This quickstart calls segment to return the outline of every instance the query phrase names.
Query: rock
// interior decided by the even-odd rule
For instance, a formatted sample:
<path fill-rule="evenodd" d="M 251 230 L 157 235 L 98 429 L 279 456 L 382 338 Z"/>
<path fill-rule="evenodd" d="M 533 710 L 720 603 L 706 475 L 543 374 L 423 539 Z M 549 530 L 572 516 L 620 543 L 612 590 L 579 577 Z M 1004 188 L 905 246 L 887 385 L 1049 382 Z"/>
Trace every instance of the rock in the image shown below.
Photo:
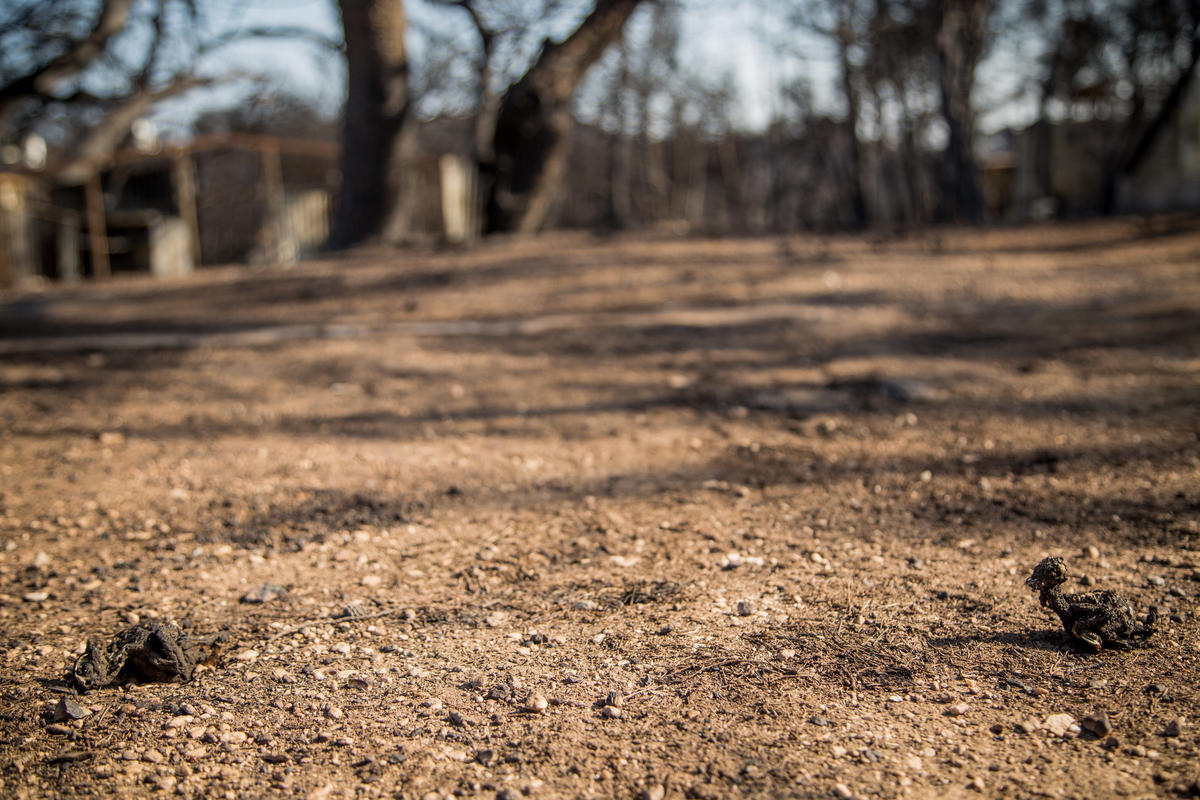
<path fill-rule="evenodd" d="M 236 654 L 235 659 L 240 662 L 245 663 L 253 663 L 259 658 L 259 651 L 252 649 L 244 649 Z"/>
<path fill-rule="evenodd" d="M 905 759 L 904 764 L 909 770 L 916 772 L 922 771 L 923 767 L 923 761 L 919 756 L 913 755 Z"/>
<path fill-rule="evenodd" d="M 49 734 L 54 735 L 69 735 L 72 733 L 72 729 L 65 725 L 54 723 L 56 724 L 50 724 L 45 727 L 45 731 Z"/>
<path fill-rule="evenodd" d="M 599 604 L 595 601 L 586 599 L 578 601 L 573 605 L 576 610 L 587 611 L 595 611 L 599 609 Z M 490 620 L 487 624 L 491 625 Z"/>
<path fill-rule="evenodd" d="M 485 748 L 475 751 L 475 761 L 486 767 L 490 765 L 495 760 L 496 754 L 494 750 Z"/>
<path fill-rule="evenodd" d="M 338 707 L 333 705 L 327 705 L 323 711 L 324 716 L 329 719 L 338 720 L 342 719 L 344 715 L 343 711 Z"/>
<path fill-rule="evenodd" d="M 37 591 L 33 591 L 26 593 L 22 596 L 24 601 L 31 602 L 41 602 L 46 601 L 49 597 L 49 593 L 45 590 L 39 590 Z"/>
<path fill-rule="evenodd" d="M 603 702 L 603 705 L 620 708 L 625 705 L 625 697 L 619 690 L 613 690 L 608 693 Z"/>
<path fill-rule="evenodd" d="M 606 705 L 601 709 L 600 713 L 604 718 L 613 719 L 620 719 L 623 715 L 622 709 L 618 708 L 618 707 Z"/>
<path fill-rule="evenodd" d="M 1071 726 L 1075 724 L 1075 720 L 1070 714 L 1060 713 L 1047 716 L 1043 722 L 1041 727 L 1054 735 L 1061 737 L 1066 736 Z"/>
<path fill-rule="evenodd" d="M 122 445 L 125 441 L 125 436 L 121 433 L 117 431 L 102 431 L 97 436 L 97 440 L 101 445 L 109 447 Z"/>
<path fill-rule="evenodd" d="M 828 719 L 820 715 L 813 715 L 808 720 L 809 723 L 820 727 L 827 727 L 831 724 Z"/>
<path fill-rule="evenodd" d="M 250 604 L 263 604 L 271 602 L 287 594 L 287 590 L 285 587 L 271 583 L 264 583 L 244 595 L 240 598 L 240 602 Z"/>
<path fill-rule="evenodd" d="M 1112 730 L 1112 726 L 1109 716 L 1106 711 L 1099 710 L 1090 714 L 1082 720 L 1081 724 L 1082 728 L 1098 738 L 1106 738 Z"/>
<path fill-rule="evenodd" d="M 158 764 L 162 764 L 165 760 L 164 756 L 158 751 L 154 749 L 147 749 L 142 756 L 142 760 L 149 763 Z"/>
<path fill-rule="evenodd" d="M 1187 724 L 1185 717 L 1180 716 L 1175 718 L 1170 721 L 1164 730 L 1163 735 L 1167 737 L 1177 737 L 1181 735 Z"/>
<path fill-rule="evenodd" d="M 948 716 L 961 716 L 966 714 L 970 709 L 969 705 L 963 702 L 959 702 L 948 707 L 944 713 Z"/>
<path fill-rule="evenodd" d="M 529 695 L 525 701 L 523 706 L 526 711 L 533 713 L 542 713 L 547 709 L 548 705 L 547 699 L 539 693 L 535 692 Z"/>
<path fill-rule="evenodd" d="M 833 789 L 833 794 L 837 797 L 843 800 L 851 800 L 854 796 L 849 787 L 842 783 L 836 783 Z"/>
<path fill-rule="evenodd" d="M 981 792 L 986 788 L 983 779 L 979 776 L 975 776 L 967 785 L 968 788 Z"/>
<path fill-rule="evenodd" d="M 656 783 L 645 788 L 640 794 L 641 800 L 664 800 L 666 793 L 665 787 L 662 784 Z"/>
<path fill-rule="evenodd" d="M 260 758 L 264 761 L 271 764 L 281 764 L 286 763 L 290 760 L 288 755 L 281 753 L 265 753 L 260 755 Z"/>
<path fill-rule="evenodd" d="M 56 722 L 61 722 L 80 719 L 89 716 L 92 712 L 72 697 L 68 696 L 63 696 L 55 707 L 53 717 Z"/>
<path fill-rule="evenodd" d="M 749 600 L 743 600 L 738 602 L 737 607 L 737 614 L 740 616 L 750 616 L 756 612 L 755 604 Z"/>
<path fill-rule="evenodd" d="M 1017 730 L 1022 733 L 1029 734 L 1036 732 L 1040 728 L 1040 724 L 1036 719 L 1028 718 L 1017 723 Z"/>

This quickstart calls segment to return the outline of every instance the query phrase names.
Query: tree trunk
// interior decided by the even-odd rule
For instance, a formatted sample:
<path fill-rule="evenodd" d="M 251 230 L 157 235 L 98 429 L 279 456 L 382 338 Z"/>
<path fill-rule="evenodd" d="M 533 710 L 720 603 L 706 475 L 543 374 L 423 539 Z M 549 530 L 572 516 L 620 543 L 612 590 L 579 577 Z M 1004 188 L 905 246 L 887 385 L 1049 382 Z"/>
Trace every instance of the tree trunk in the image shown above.
<path fill-rule="evenodd" d="M 344 248 L 381 235 L 390 225 L 399 195 L 399 169 L 405 156 L 404 133 L 410 110 L 407 53 L 405 43 L 407 21 L 401 0 L 339 0 L 344 33 L 348 76 L 348 93 L 343 119 L 341 166 L 341 185 L 330 243 L 331 247 Z"/>
<path fill-rule="evenodd" d="M 535 232 L 545 223 L 553 197 L 564 171 L 573 119 L 570 104 L 576 88 L 588 69 L 620 34 L 625 22 L 641 0 L 597 0 L 593 10 L 574 32 L 561 43 L 545 42 L 536 62 L 520 80 L 508 89 L 502 100 L 493 139 L 494 171 L 487 204 L 486 232 Z"/>
<path fill-rule="evenodd" d="M 847 105 L 847 113 L 845 124 L 849 150 L 848 180 L 849 188 L 852 226 L 856 229 L 865 228 L 869 220 L 866 200 L 863 187 L 862 146 L 858 133 L 861 102 L 855 79 L 854 68 L 850 59 L 850 49 L 853 44 L 852 22 L 851 18 L 855 11 L 852 3 L 843 7 L 844 16 L 837 33 L 840 74 L 843 92 Z"/>
<path fill-rule="evenodd" d="M 948 202 L 947 215 L 950 219 L 977 224 L 983 221 L 983 197 L 973 155 L 974 119 L 971 98 L 976 68 L 983 54 L 992 0 L 941 0 L 937 37 L 937 62 L 942 116 L 947 126 L 948 139 L 944 154 L 946 188 L 944 200 Z"/>

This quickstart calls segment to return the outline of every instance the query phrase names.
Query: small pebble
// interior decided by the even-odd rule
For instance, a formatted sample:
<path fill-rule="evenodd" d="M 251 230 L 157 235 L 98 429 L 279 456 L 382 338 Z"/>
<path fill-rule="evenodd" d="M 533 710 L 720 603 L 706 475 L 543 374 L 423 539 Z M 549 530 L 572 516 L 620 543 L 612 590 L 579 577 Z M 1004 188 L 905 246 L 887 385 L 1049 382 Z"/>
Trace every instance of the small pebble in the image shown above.
<path fill-rule="evenodd" d="M 970 709 L 968 704 L 962 702 L 951 705 L 945 711 L 946 716 L 961 716 L 966 714 Z"/>
<path fill-rule="evenodd" d="M 523 706 L 526 711 L 533 713 L 542 713 L 548 708 L 548 700 L 541 694 L 534 692 L 529 695 Z"/>
<path fill-rule="evenodd" d="M 1066 736 L 1069 730 L 1075 723 L 1075 719 L 1070 714 L 1060 713 L 1050 715 L 1046 717 L 1042 724 L 1042 728 L 1054 735 L 1062 737 Z"/>
<path fill-rule="evenodd" d="M 65 695 L 58 703 L 55 708 L 53 713 L 55 722 L 81 719 L 89 716 L 92 712 L 73 698 Z"/>
<path fill-rule="evenodd" d="M 622 709 L 618 708 L 618 707 L 606 705 L 601 710 L 601 715 L 606 718 L 613 719 L 620 719 L 623 714 Z"/>
<path fill-rule="evenodd" d="M 665 787 L 661 784 L 656 783 L 644 789 L 640 795 L 641 800 L 664 800 L 666 793 Z"/>
<path fill-rule="evenodd" d="M 738 601 L 737 608 L 737 614 L 740 616 L 749 616 L 755 613 L 756 610 L 755 605 L 752 601 L 746 600 Z"/>
<path fill-rule="evenodd" d="M 46 732 L 52 735 L 68 735 L 72 732 L 70 728 L 65 725 L 54 723 L 46 726 L 45 728 Z"/>
<path fill-rule="evenodd" d="M 240 597 L 240 602 L 248 604 L 263 604 L 271 602 L 287 594 L 287 590 L 285 587 L 271 583 L 265 583 Z"/>
<path fill-rule="evenodd" d="M 1112 725 L 1109 716 L 1106 711 L 1098 710 L 1084 718 L 1081 723 L 1083 729 L 1094 735 L 1098 738 L 1106 738 L 1112 730 Z"/>
<path fill-rule="evenodd" d="M 1181 716 L 1173 719 L 1169 722 L 1162 734 L 1167 737 L 1177 737 L 1181 735 L 1187 724 L 1186 718 Z"/>
<path fill-rule="evenodd" d="M 834 787 L 833 792 L 835 796 L 844 800 L 851 800 L 854 796 L 849 787 L 842 783 L 837 783 Z"/>
<path fill-rule="evenodd" d="M 47 600 L 49 596 L 48 592 L 44 590 L 35 591 L 29 592 L 23 595 L 23 599 L 28 602 L 41 602 Z"/>

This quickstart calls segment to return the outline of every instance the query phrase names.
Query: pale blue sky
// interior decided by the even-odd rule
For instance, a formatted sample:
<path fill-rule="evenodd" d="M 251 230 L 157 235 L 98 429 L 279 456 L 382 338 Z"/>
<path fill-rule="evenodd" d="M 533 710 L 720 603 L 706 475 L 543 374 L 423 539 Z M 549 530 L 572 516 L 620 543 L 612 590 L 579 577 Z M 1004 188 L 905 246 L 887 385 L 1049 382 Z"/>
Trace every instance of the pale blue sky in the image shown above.
<path fill-rule="evenodd" d="M 808 69 L 820 96 L 830 79 L 830 65 L 819 57 L 804 64 L 786 63 L 761 45 L 762 19 L 736 4 L 702 2 L 688 5 L 682 17 L 683 31 L 682 65 L 690 71 L 710 80 L 730 76 L 738 90 L 743 127 L 758 128 L 765 124 L 772 113 L 775 83 L 800 69 Z M 207 65 L 217 72 L 233 69 L 267 76 L 274 86 L 314 99 L 325 110 L 335 111 L 344 94 L 344 72 L 338 57 L 320 53 L 311 45 L 296 41 L 257 40 L 226 48 Z M 337 36 L 339 22 L 333 0 L 257 0 L 250 4 L 237 0 L 208 0 L 209 23 L 216 27 L 250 27 L 274 25 L 301 25 L 331 36 Z M 178 126 L 200 109 L 229 105 L 245 88 L 228 87 L 199 94 L 167 105 L 155 116 L 166 131 Z M 461 11 L 434 11 L 461 25 Z M 415 3 L 410 12 L 429 16 L 428 8 Z M 464 36 L 474 35 L 464 25 Z M 808 50 L 821 48 L 819 41 Z"/>
<path fill-rule="evenodd" d="M 777 20 L 756 10 L 755 5 L 702 0 L 683 3 L 681 62 L 684 69 L 714 83 L 728 77 L 736 88 L 740 128 L 761 129 L 776 110 L 779 84 L 800 76 L 809 80 L 818 109 L 837 110 L 833 53 L 828 43 L 816 37 L 787 33 Z M 332 115 L 344 97 L 344 71 L 340 58 L 299 41 L 258 40 L 227 48 L 208 65 L 217 72 L 233 69 L 268 76 L 271 85 L 309 98 Z M 278 25 L 304 26 L 332 37 L 338 36 L 339 22 L 334 0 L 208 0 L 201 4 L 213 29 Z M 232 104 L 245 90 L 244 85 L 210 91 L 167 105 L 155 115 L 167 134 L 187 123 L 198 110 Z M 1004 54 L 997 54 L 986 68 L 990 82 L 980 87 L 981 97 L 1011 95 L 1019 78 L 1012 69 L 1003 69 Z M 468 41 L 473 35 L 461 11 L 435 9 L 417 0 L 409 4 L 410 14 L 440 27 L 438 14 L 450 28 L 459 27 Z M 1026 113 L 1019 106 L 1009 105 L 983 119 L 983 130 L 1021 122 Z"/>

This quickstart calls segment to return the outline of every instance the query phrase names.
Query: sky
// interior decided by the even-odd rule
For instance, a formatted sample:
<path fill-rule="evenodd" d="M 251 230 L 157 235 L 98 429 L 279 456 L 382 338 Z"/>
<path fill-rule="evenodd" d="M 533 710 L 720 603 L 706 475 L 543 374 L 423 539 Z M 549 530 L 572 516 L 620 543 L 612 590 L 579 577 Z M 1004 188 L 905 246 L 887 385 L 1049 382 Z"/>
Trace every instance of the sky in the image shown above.
<path fill-rule="evenodd" d="M 737 89 L 741 128 L 754 129 L 765 127 L 774 110 L 776 83 L 802 69 L 810 73 L 818 99 L 832 103 L 832 66 L 829 58 L 821 58 L 822 42 L 807 42 L 804 50 L 818 54 L 802 63 L 768 51 L 761 43 L 767 21 L 747 10 L 746 4 L 694 0 L 686 4 L 682 19 L 684 47 L 680 48 L 682 67 L 700 76 L 713 79 L 729 77 Z M 257 40 L 224 49 L 208 66 L 218 72 L 231 69 L 268 76 L 271 86 L 303 96 L 331 115 L 336 112 L 344 93 L 344 71 L 339 59 L 300 41 Z M 209 24 L 219 28 L 281 25 L 304 26 L 332 37 L 339 36 L 339 21 L 333 0 L 208 0 L 200 6 L 208 9 Z M 154 117 L 168 135 L 174 128 L 180 135 L 191 118 L 204 110 L 231 105 L 246 92 L 245 84 L 201 92 L 163 106 Z M 448 25 L 461 27 L 465 36 L 473 36 L 460 10 L 432 10 L 427 3 L 410 3 L 410 14 L 435 23 L 438 14 L 446 19 Z"/>
<path fill-rule="evenodd" d="M 716 83 L 728 77 L 737 91 L 739 129 L 762 130 L 778 110 L 778 86 L 798 77 L 807 79 L 818 111 L 840 112 L 836 81 L 835 54 L 830 43 L 814 35 L 790 32 L 756 4 L 730 3 L 723 0 L 689 0 L 683 4 L 680 61 L 684 70 Z M 340 57 L 300 41 L 261 39 L 226 48 L 208 64 L 217 72 L 233 70 L 267 76 L 270 88 L 292 92 L 312 102 L 330 116 L 335 115 L 344 95 L 344 69 Z M 214 29 L 279 25 L 303 26 L 335 39 L 341 35 L 335 0 L 206 0 L 200 5 Z M 1004 98 L 980 121 L 983 131 L 1027 123 L 1032 111 L 1012 101 L 1020 81 L 1019 70 L 1005 67 L 1014 55 L 997 52 L 980 70 L 990 76 L 988 85 L 980 87 L 980 98 Z M 244 96 L 248 85 L 241 84 L 198 93 L 163 106 L 154 117 L 166 135 L 184 136 L 191 119 L 206 109 L 229 106 Z M 423 0 L 409 0 L 409 14 L 420 24 L 454 32 L 470 41 L 474 36 L 461 10 L 436 8 Z M 414 41 L 414 59 L 422 56 L 418 41 Z M 410 28 L 410 41 L 420 37 Z"/>

